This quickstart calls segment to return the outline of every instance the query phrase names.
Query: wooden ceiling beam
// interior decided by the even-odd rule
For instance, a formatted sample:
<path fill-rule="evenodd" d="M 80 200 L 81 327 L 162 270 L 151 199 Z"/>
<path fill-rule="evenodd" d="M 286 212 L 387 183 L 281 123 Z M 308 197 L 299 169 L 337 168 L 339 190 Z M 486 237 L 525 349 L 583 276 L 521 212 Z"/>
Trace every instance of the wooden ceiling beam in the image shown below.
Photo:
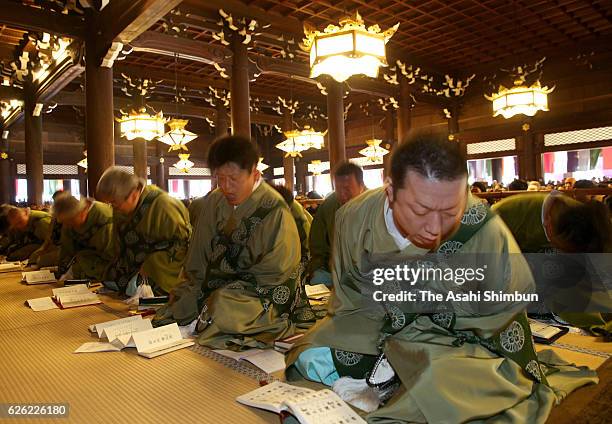
<path fill-rule="evenodd" d="M 181 3 L 181 0 L 115 0 L 111 2 L 102 10 L 97 18 L 100 32 L 98 35 L 103 43 L 108 44 L 117 41 L 126 44 L 130 42 L 152 26 L 156 22 Z"/>
<path fill-rule="evenodd" d="M 0 24 L 4 24 L 8 26 L 28 31 L 45 32 L 65 36 L 76 39 L 85 39 L 86 29 L 85 21 L 81 17 L 70 15 L 65 15 L 11 2 L 4 1 L 0 10 Z"/>
<path fill-rule="evenodd" d="M 304 37 L 302 22 L 294 18 L 268 12 L 258 7 L 246 4 L 237 0 L 208 0 L 204 1 L 198 0 L 184 0 L 180 8 L 182 12 L 197 15 L 205 15 L 211 10 L 215 12 L 220 9 L 239 17 L 246 17 L 266 23 L 270 23 L 274 28 L 284 34 L 296 36 L 299 39 Z"/>
<path fill-rule="evenodd" d="M 23 90 L 17 87 L 11 86 L 6 86 L 0 85 L 0 99 L 5 100 L 15 99 L 18 100 L 23 100 Z"/>
<path fill-rule="evenodd" d="M 105 66 L 112 65 L 115 55 L 113 55 L 113 43 L 128 44 L 162 18 L 171 10 L 181 3 L 181 0 L 113 0 L 100 12 L 89 15 L 88 20 L 89 32 L 88 45 L 95 50 L 96 60 L 101 63 L 105 58 L 107 63 Z"/>
<path fill-rule="evenodd" d="M 190 104 L 182 104 L 179 109 L 180 114 L 186 117 L 203 119 L 207 117 L 214 120 L 216 116 L 216 108 Z M 57 94 L 52 100 L 59 105 L 67 105 L 81 107 L 85 107 L 85 94 L 81 92 L 68 92 L 64 91 Z M 280 125 L 282 120 L 280 116 L 261 113 L 251 113 L 251 122 L 269 125 Z M 150 101 L 146 103 L 156 110 L 169 111 L 175 111 L 176 105 L 169 102 Z M 114 96 L 114 108 L 117 110 L 122 109 L 127 111 L 130 107 L 132 100 L 126 97 Z"/>
<path fill-rule="evenodd" d="M 215 63 L 221 63 L 231 56 L 231 51 L 224 47 L 212 44 L 205 43 L 187 38 L 180 38 L 152 31 L 146 31 L 130 43 L 134 50 L 138 52 L 145 52 L 169 56 L 173 56 L 177 53 L 183 58 L 211 65 Z"/>
<path fill-rule="evenodd" d="M 294 37 L 298 42 L 304 38 L 304 22 L 295 18 L 268 11 L 253 5 L 248 5 L 238 0 L 207 0 L 203 2 L 200 0 L 184 0 L 180 6 L 180 10 L 185 14 L 191 14 L 204 17 L 211 19 L 219 19 L 218 10 L 222 9 L 226 12 L 239 17 L 245 17 L 257 20 L 261 23 L 267 23 L 271 24 L 271 29 L 275 30 L 287 38 Z M 439 67 L 427 61 L 417 57 L 405 51 L 388 51 L 389 62 L 391 63 L 398 59 L 420 67 L 429 72 L 441 75 L 446 74 Z"/>
<path fill-rule="evenodd" d="M 176 53 L 183 57 L 202 62 L 209 61 L 218 62 L 221 57 L 225 57 L 232 52 L 223 48 L 214 49 L 207 43 L 194 40 L 188 40 L 148 31 L 142 35 L 143 42 L 140 37 L 135 41 L 135 45 L 157 45 L 156 49 L 159 51 L 164 50 L 168 55 Z M 316 84 L 320 81 L 309 78 L 310 72 L 307 64 L 272 58 L 267 56 L 250 54 L 255 61 L 257 68 L 264 74 L 276 75 L 294 79 L 311 84 Z M 380 81 L 362 78 L 355 78 L 347 83 L 353 91 L 379 97 L 387 97 L 399 95 L 395 87 Z M 116 69 L 126 73 L 136 75 L 141 74 L 160 79 L 173 80 L 174 76 L 169 71 L 147 70 L 138 67 L 127 65 L 117 65 Z M 417 100 L 421 102 L 437 104 L 445 104 L 443 100 L 430 96 L 414 93 Z M 226 86 L 211 81 L 203 83 L 207 86 L 211 85 L 217 88 Z M 204 88 L 191 78 L 186 83 L 199 88 Z M 313 99 L 309 101 L 317 101 Z"/>

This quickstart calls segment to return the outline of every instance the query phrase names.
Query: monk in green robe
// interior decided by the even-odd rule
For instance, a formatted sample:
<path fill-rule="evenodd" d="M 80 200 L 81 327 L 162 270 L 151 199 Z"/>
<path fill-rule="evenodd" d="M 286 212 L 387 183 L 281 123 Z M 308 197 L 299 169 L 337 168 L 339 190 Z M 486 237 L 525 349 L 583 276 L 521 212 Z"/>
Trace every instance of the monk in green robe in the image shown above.
<path fill-rule="evenodd" d="M 497 202 L 492 208 L 503 220 L 514 236 L 522 251 L 528 253 L 552 253 L 556 251 L 567 253 L 612 253 L 612 229 L 609 212 L 603 204 L 593 201 L 584 203 L 575 200 L 555 190 L 549 194 L 541 193 L 513 195 Z M 608 313 L 572 311 L 558 314 L 562 319 L 570 324 L 587 330 L 599 335 L 612 335 L 612 315 Z M 558 259 L 562 261 L 568 257 L 561 254 Z"/>
<path fill-rule="evenodd" d="M 58 252 L 54 245 L 49 242 L 52 232 L 52 217 L 48 212 L 33 210 L 29 208 L 23 208 L 11 207 L 7 214 L 7 219 L 10 226 L 10 233 L 7 251 L 7 259 L 11 261 L 24 260 L 28 260 L 28 264 L 43 266 L 48 266 L 57 265 Z"/>
<path fill-rule="evenodd" d="M 200 215 L 205 200 L 205 196 L 194 199 L 191 203 L 188 208 L 190 222 L 195 233 L 195 230 L 197 225 L 197 221 Z"/>
<path fill-rule="evenodd" d="M 300 277 L 301 273 L 300 264 L 301 255 L 299 234 L 286 202 L 276 191 L 263 181 L 256 167 L 260 157 L 256 147 L 250 140 L 239 136 L 228 136 L 217 140 L 209 147 L 208 164 L 218 181 L 218 188 L 205 197 L 185 266 L 186 281 L 174 289 L 168 306 L 159 310 L 154 321 L 155 326 L 174 321 L 186 326 L 197 319 L 198 342 L 211 347 L 237 349 L 246 346 L 271 346 L 275 340 L 292 334 L 297 323 L 314 321 L 314 313 L 307 306 Z"/>
<path fill-rule="evenodd" d="M 549 193 L 527 193 L 508 197 L 494 204 L 492 208 L 503 220 L 510 230 L 524 253 L 542 253 L 551 248 L 570 253 L 596 253 L 609 252 L 611 235 L 609 217 L 605 212 L 605 206 L 597 203 L 583 203 L 575 200 L 557 191 Z"/>
<path fill-rule="evenodd" d="M 309 237 L 311 226 L 313 219 L 309 212 L 297 201 L 295 200 L 292 192 L 284 186 L 276 185 L 271 186 L 283 197 L 290 209 L 291 214 L 294 219 L 300 239 L 302 261 L 307 262 L 310 256 L 309 251 Z"/>
<path fill-rule="evenodd" d="M 107 274 L 107 279 L 116 282 L 120 291 L 125 291 L 129 281 L 138 275 L 146 277 L 154 293 L 166 294 L 179 283 L 181 271 L 186 257 L 191 231 L 187 209 L 182 202 L 169 196 L 166 192 L 155 186 L 147 186 L 144 180 L 124 171 L 117 167 L 111 167 L 104 172 L 97 185 L 96 196 L 100 200 L 113 205 L 113 223 L 118 243 L 118 250 L 114 263 L 110 265 Z"/>
<path fill-rule="evenodd" d="M 53 210 L 53 215 L 62 226 L 60 241 L 60 258 L 59 265 L 60 281 L 71 278 L 103 281 L 107 269 L 113 260 L 115 253 L 115 245 L 112 216 L 113 212 L 110 206 L 92 199 L 85 199 L 77 200 L 68 192 L 64 192 L 55 199 Z"/>
<path fill-rule="evenodd" d="M 333 259 L 333 277 L 334 287 L 329 316 L 315 325 L 289 352 L 287 378 L 293 380 L 304 378 L 331 386 L 346 401 L 369 413 L 366 417 L 370 423 L 454 423 L 467 422 L 544 423 L 555 401 L 578 386 L 597 380 L 593 371 L 575 369 L 557 358 L 540 358 L 555 364 L 554 372 L 543 366 L 536 356 L 524 310 L 510 303 L 491 304 L 488 313 L 464 313 L 460 304 L 449 312 L 413 313 L 409 302 L 375 303 L 364 295 L 374 286 L 370 267 L 377 259 L 391 256 L 411 260 L 432 252 L 443 258 L 465 254 L 489 254 L 492 258 L 482 290 L 528 293 L 535 288 L 529 268 L 512 236 L 501 220 L 468 193 L 466 161 L 457 144 L 430 136 L 401 143 L 392 154 L 390 174 L 384 188 L 369 191 L 348 203 L 337 212 Z M 438 281 L 423 281 L 431 289 L 441 289 Z"/>
<path fill-rule="evenodd" d="M 335 191 L 329 195 L 317 209 L 312 223 L 309 244 L 309 249 L 311 253 L 311 259 L 308 269 L 311 279 L 311 284 L 322 284 L 331 285 L 331 269 L 330 264 L 336 211 L 344 204 L 365 191 L 365 186 L 363 180 L 363 170 L 358 166 L 349 162 L 342 162 L 335 168 L 333 175 Z"/>

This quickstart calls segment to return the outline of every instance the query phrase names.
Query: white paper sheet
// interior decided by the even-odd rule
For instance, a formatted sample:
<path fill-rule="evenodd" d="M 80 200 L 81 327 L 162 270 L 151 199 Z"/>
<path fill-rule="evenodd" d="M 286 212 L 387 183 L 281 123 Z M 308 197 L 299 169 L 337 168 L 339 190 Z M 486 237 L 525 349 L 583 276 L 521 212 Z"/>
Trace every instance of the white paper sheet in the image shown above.
<path fill-rule="evenodd" d="M 27 304 L 32 310 L 37 312 L 42 311 L 54 309 L 58 309 L 57 304 L 53 301 L 51 297 L 44 297 L 40 298 L 32 299 L 27 300 Z"/>
<path fill-rule="evenodd" d="M 122 324 L 128 322 L 142 319 L 142 315 L 134 315 L 129 317 L 118 319 L 108 321 L 91 325 L 89 327 L 89 332 L 96 332 L 99 338 L 101 336 L 102 332 L 105 328 L 110 326 Z"/>
<path fill-rule="evenodd" d="M 101 352 L 116 351 L 120 351 L 120 348 L 110 343 L 98 342 L 87 342 L 82 345 L 72 353 L 90 353 Z"/>

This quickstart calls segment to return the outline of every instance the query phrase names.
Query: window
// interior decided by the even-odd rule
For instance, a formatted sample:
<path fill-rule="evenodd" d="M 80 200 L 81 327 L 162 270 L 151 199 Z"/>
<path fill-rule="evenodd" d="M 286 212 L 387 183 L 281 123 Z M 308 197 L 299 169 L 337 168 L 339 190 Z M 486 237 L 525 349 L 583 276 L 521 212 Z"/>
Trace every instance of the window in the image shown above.
<path fill-rule="evenodd" d="M 505 156 L 507 157 L 482 159 L 474 160 L 468 160 L 468 169 L 469 173 L 468 182 L 471 184 L 476 181 L 483 181 L 490 185 L 495 180 L 504 184 L 507 185 L 518 177 L 516 156 Z"/>
<path fill-rule="evenodd" d="M 185 199 L 186 197 L 185 189 L 184 180 L 180 179 L 168 179 L 168 191 L 169 195 L 178 199 Z"/>
<path fill-rule="evenodd" d="M 307 192 L 316 191 L 324 197 L 333 191 L 330 173 L 311 176 L 307 176 L 306 178 L 307 188 L 308 186 Z"/>
<path fill-rule="evenodd" d="M 189 180 L 189 196 L 192 198 L 202 197 L 206 195 L 211 189 L 212 185 L 210 179 L 203 180 L 197 179 L 199 180 Z"/>
<path fill-rule="evenodd" d="M 19 178 L 17 179 L 16 180 L 16 196 L 15 201 L 18 202 L 26 202 L 27 200 L 27 180 L 25 179 Z"/>
<path fill-rule="evenodd" d="M 270 183 L 273 185 L 282 186 L 286 185 L 285 184 L 285 179 L 283 178 L 278 178 L 276 179 L 272 179 Z"/>
<path fill-rule="evenodd" d="M 547 152 L 542 155 L 542 163 L 544 179 L 545 182 L 559 182 L 568 177 L 572 177 L 578 180 L 585 179 L 589 180 L 593 178 L 612 177 L 612 147 L 606 147 L 604 148 L 597 148 L 569 151 Z"/>
<path fill-rule="evenodd" d="M 382 186 L 384 182 L 383 175 L 383 168 L 376 169 L 371 169 L 363 170 L 363 174 L 364 182 L 365 186 L 369 189 L 377 188 Z"/>
<path fill-rule="evenodd" d="M 55 192 L 59 190 L 60 191 L 64 190 L 63 184 L 63 180 L 53 179 L 50 180 L 46 179 L 43 182 L 43 195 L 42 197 L 43 203 L 52 203 L 53 199 L 52 197 Z"/>
<path fill-rule="evenodd" d="M 69 191 L 70 189 L 71 194 L 78 199 L 81 195 L 80 190 L 80 181 L 77 179 L 71 179 L 70 181 L 70 185 L 67 189 L 65 186 L 64 190 L 68 189 Z M 86 196 L 86 193 L 83 193 L 83 196 Z"/>

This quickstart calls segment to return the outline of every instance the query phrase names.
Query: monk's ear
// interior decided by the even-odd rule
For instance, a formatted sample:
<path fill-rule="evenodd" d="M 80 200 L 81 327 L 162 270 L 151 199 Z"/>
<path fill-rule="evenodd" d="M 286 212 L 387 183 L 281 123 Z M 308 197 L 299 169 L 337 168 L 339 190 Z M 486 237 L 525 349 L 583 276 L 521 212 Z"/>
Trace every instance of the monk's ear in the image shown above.
<path fill-rule="evenodd" d="M 386 177 L 384 181 L 384 184 L 386 193 L 389 203 L 391 203 L 394 201 L 393 190 L 393 185 L 392 181 L 390 177 Z"/>

